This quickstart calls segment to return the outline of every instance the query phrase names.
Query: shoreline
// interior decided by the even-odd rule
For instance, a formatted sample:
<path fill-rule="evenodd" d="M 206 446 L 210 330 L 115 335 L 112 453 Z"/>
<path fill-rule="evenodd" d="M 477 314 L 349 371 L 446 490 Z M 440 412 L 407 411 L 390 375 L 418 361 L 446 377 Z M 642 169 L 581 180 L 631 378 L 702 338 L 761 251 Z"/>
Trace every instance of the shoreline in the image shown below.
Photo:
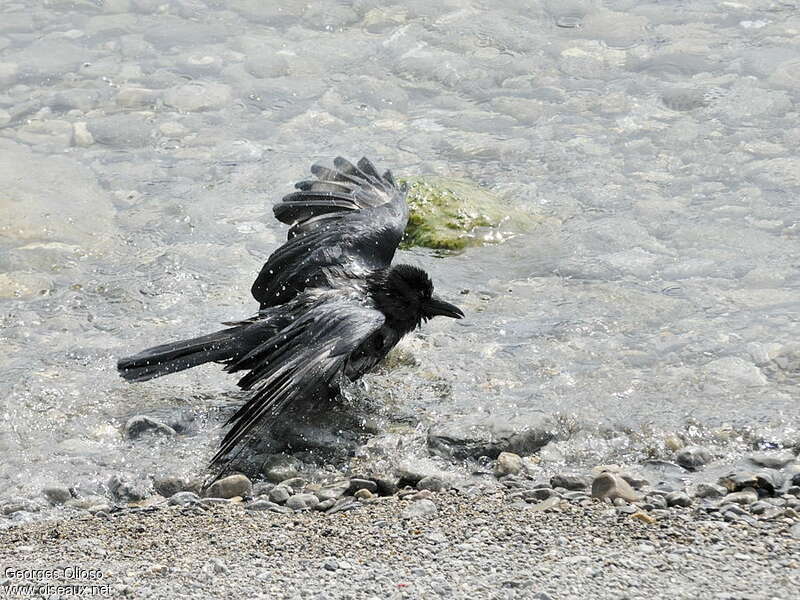
<path fill-rule="evenodd" d="M 744 520 L 727 520 L 720 512 L 705 512 L 700 506 L 672 507 L 644 520 L 627 511 L 626 505 L 593 500 L 579 503 L 560 497 L 529 504 L 506 489 L 472 496 L 454 491 L 403 496 L 394 495 L 358 501 L 353 509 L 329 515 L 312 510 L 287 514 L 246 509 L 241 502 L 212 502 L 205 504 L 164 504 L 62 520 L 26 523 L 0 531 L 0 586 L 18 583 L 5 575 L 7 567 L 44 568 L 71 567 L 103 574 L 98 580 L 72 579 L 71 584 L 107 584 L 111 597 L 168 598 L 246 597 L 251 598 L 535 598 L 541 600 L 565 598 L 792 598 L 800 586 L 800 532 L 794 532 L 790 519 L 760 520 L 753 525 Z"/>

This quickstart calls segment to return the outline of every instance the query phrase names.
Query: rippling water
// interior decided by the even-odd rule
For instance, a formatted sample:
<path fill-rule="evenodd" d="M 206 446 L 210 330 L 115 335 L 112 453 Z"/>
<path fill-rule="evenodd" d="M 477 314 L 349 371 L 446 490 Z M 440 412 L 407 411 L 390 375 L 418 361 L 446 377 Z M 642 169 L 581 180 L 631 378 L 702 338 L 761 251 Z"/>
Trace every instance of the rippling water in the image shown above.
<path fill-rule="evenodd" d="M 443 257 L 421 249 L 398 257 L 430 270 L 441 294 L 463 306 L 467 320 L 431 323 L 402 345 L 408 359 L 365 379 L 379 419 L 404 422 L 408 437 L 461 417 L 523 421 L 544 415 L 557 424 L 557 440 L 544 450 L 545 462 L 577 464 L 670 457 L 669 438 L 704 442 L 725 462 L 749 448 L 798 443 L 800 363 L 800 177 L 798 99 L 800 87 L 800 15 L 794 2 L 418 2 L 264 2 L 260 0 L 46 0 L 0 4 L 0 403 L 0 495 L 28 494 L 53 481 L 99 485 L 113 472 L 199 472 L 219 439 L 221 418 L 239 401 L 233 379 L 211 366 L 140 385 L 127 385 L 115 375 L 114 358 L 156 343 L 209 331 L 219 322 L 249 316 L 256 308 L 247 291 L 262 262 L 286 235 L 268 209 L 317 160 L 366 155 L 399 175 L 432 174 L 470 178 L 504 197 L 510 208 L 547 218 L 541 227 L 504 243 Z M 136 444 L 119 434 L 127 417 L 142 413 L 162 418 L 180 430 L 177 438 Z"/>

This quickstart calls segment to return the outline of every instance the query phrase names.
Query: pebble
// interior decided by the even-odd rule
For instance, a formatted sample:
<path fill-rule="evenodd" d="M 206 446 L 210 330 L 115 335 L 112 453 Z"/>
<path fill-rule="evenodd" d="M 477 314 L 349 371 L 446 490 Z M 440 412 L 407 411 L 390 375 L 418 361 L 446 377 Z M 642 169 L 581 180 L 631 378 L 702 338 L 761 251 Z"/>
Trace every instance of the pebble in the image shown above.
<path fill-rule="evenodd" d="M 293 492 L 292 488 L 288 486 L 279 484 L 273 488 L 269 491 L 269 499 L 273 502 L 277 504 L 283 504 L 292 496 Z"/>
<path fill-rule="evenodd" d="M 314 494 L 304 493 L 300 493 L 292 496 L 286 500 L 285 505 L 286 506 L 295 510 L 309 510 L 314 508 L 319 503 L 319 499 Z"/>
<path fill-rule="evenodd" d="M 325 486 L 315 493 L 321 502 L 328 499 L 333 499 L 335 500 L 340 498 L 346 494 L 350 487 L 350 480 L 342 480 Z"/>
<path fill-rule="evenodd" d="M 551 477 L 550 482 L 551 487 L 556 488 L 563 488 L 567 490 L 578 491 L 583 491 L 589 488 L 593 481 L 587 476 L 576 474 L 558 474 Z"/>
<path fill-rule="evenodd" d="M 685 492 L 681 491 L 674 491 L 667 494 L 665 499 L 668 506 L 673 507 L 677 506 L 680 507 L 689 507 L 691 504 L 691 500 Z"/>
<path fill-rule="evenodd" d="M 360 500 L 366 500 L 370 499 L 374 497 L 373 493 L 366 489 L 362 488 L 357 491 L 354 496 Z"/>
<path fill-rule="evenodd" d="M 789 529 L 788 532 L 790 536 L 796 539 L 800 539 L 800 522 L 793 524 Z"/>
<path fill-rule="evenodd" d="M 155 479 L 153 485 L 157 493 L 164 497 L 169 498 L 175 494 L 182 491 L 192 491 L 199 492 L 201 485 L 200 481 L 194 482 L 189 482 L 178 476 L 170 475 Z"/>
<path fill-rule="evenodd" d="M 755 503 L 758 499 L 758 494 L 754 488 L 748 487 L 740 491 L 731 493 L 724 497 L 723 502 L 728 503 L 733 503 L 747 505 Z"/>
<path fill-rule="evenodd" d="M 175 436 L 177 431 L 162 422 L 145 415 L 137 415 L 130 418 L 126 423 L 124 429 L 125 436 L 131 439 L 137 439 L 146 434 L 158 434 L 170 436 Z"/>
<path fill-rule="evenodd" d="M 523 470 L 523 462 L 521 457 L 517 454 L 510 452 L 503 451 L 498 456 L 495 467 L 495 475 L 499 477 L 510 474 L 517 475 Z"/>
<path fill-rule="evenodd" d="M 539 488 L 531 490 L 526 490 L 522 492 L 522 497 L 527 501 L 536 501 L 545 500 L 553 496 L 558 496 L 558 493 L 554 490 L 550 488 Z"/>
<path fill-rule="evenodd" d="M 159 98 L 160 94 L 157 90 L 129 86 L 121 88 L 116 97 L 116 103 L 120 106 L 126 108 L 142 108 L 154 105 Z"/>
<path fill-rule="evenodd" d="M 336 500 L 332 499 L 321 501 L 314 507 L 315 510 L 322 511 L 326 511 L 332 508 L 336 504 Z"/>
<path fill-rule="evenodd" d="M 374 481 L 368 479 L 356 478 L 351 478 L 349 487 L 346 495 L 355 495 L 360 490 L 364 489 L 374 494 L 378 491 L 378 484 Z"/>
<path fill-rule="evenodd" d="M 80 121 L 73 122 L 73 141 L 76 147 L 87 147 L 94 144 L 94 138 L 89 130 L 86 122 Z"/>
<path fill-rule="evenodd" d="M 335 558 L 327 558 L 323 563 L 323 569 L 330 571 L 335 571 L 339 569 L 339 565 Z"/>
<path fill-rule="evenodd" d="M 754 454 L 748 457 L 751 462 L 759 466 L 771 469 L 780 469 L 797 459 L 791 452 L 780 452 L 782 453 L 772 454 L 764 453 Z"/>
<path fill-rule="evenodd" d="M 195 81 L 168 89 L 164 95 L 164 103 L 183 112 L 189 112 L 202 111 L 221 108 L 231 102 L 232 97 L 231 88 L 224 84 L 212 82 Z"/>
<path fill-rule="evenodd" d="M 723 497 L 727 492 L 726 488 L 722 486 L 714 484 L 701 482 L 697 484 L 694 497 L 714 499 Z"/>
<path fill-rule="evenodd" d="M 560 508 L 561 500 L 558 496 L 553 496 L 549 498 L 530 507 L 531 511 L 537 512 L 553 510 L 557 510 Z"/>
<path fill-rule="evenodd" d="M 283 481 L 278 484 L 291 488 L 294 494 L 304 489 L 308 484 L 306 480 L 300 477 L 295 477 Z"/>
<path fill-rule="evenodd" d="M 215 497 L 228 499 L 237 496 L 243 497 L 250 494 L 252 487 L 250 480 L 245 475 L 239 474 L 234 474 L 214 482 L 206 491 L 205 495 L 208 497 Z"/>
<path fill-rule="evenodd" d="M 108 486 L 109 491 L 113 497 L 120 501 L 131 502 L 142 500 L 151 495 L 152 486 L 150 481 L 142 479 L 134 479 L 121 475 L 114 475 L 109 479 Z"/>
<path fill-rule="evenodd" d="M 199 496 L 192 492 L 186 491 L 182 491 L 174 494 L 169 498 L 169 504 L 172 505 L 185 506 L 194 504 L 199 503 Z"/>
<path fill-rule="evenodd" d="M 43 494 L 51 503 L 58 505 L 63 504 L 72 498 L 70 491 L 66 487 L 60 486 L 50 486 L 43 489 Z"/>
<path fill-rule="evenodd" d="M 441 477 L 434 475 L 430 475 L 420 480 L 417 484 L 417 489 L 422 490 L 428 490 L 432 492 L 442 492 L 447 487 L 444 481 Z"/>
<path fill-rule="evenodd" d="M 709 463 L 712 459 L 711 453 L 705 448 L 701 446 L 687 446 L 675 452 L 675 461 L 681 466 L 689 470 L 695 470 Z"/>
<path fill-rule="evenodd" d="M 275 487 L 275 484 L 270 482 L 262 482 L 257 483 L 253 485 L 252 491 L 252 495 L 255 497 L 266 495 Z"/>
<path fill-rule="evenodd" d="M 293 457 L 285 454 L 274 454 L 264 461 L 264 465 L 262 472 L 267 479 L 275 484 L 297 476 L 300 469 L 300 461 Z"/>
<path fill-rule="evenodd" d="M 375 478 L 379 494 L 383 496 L 391 496 L 397 493 L 399 489 L 399 479 L 395 477 L 382 476 Z"/>
<path fill-rule="evenodd" d="M 646 502 L 652 506 L 652 509 L 665 509 L 669 506 L 667 500 L 663 495 L 657 495 L 653 494 L 646 497 Z"/>
<path fill-rule="evenodd" d="M 628 482 L 618 475 L 607 472 L 597 476 L 592 483 L 591 496 L 594 498 L 603 499 L 608 498 L 612 500 L 616 498 L 620 498 L 632 502 L 640 499 L 640 497 L 633 489 Z"/>
<path fill-rule="evenodd" d="M 422 499 L 415 501 L 403 510 L 401 514 L 401 519 L 408 519 L 431 516 L 437 514 L 437 506 L 430 500 Z"/>

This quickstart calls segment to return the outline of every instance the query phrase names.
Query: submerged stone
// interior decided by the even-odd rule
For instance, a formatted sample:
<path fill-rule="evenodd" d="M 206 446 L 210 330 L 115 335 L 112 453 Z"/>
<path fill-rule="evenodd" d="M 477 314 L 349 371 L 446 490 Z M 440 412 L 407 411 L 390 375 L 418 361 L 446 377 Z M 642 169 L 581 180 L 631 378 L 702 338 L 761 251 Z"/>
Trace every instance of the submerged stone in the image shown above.
<path fill-rule="evenodd" d="M 502 241 L 504 235 L 499 229 L 500 225 L 519 230 L 532 223 L 532 218 L 504 203 L 497 195 L 486 189 L 464 180 L 434 177 L 403 179 L 408 187 L 407 201 L 410 209 L 410 215 L 402 246 L 407 247 L 418 246 L 446 250 L 461 250 L 467 247 Z"/>

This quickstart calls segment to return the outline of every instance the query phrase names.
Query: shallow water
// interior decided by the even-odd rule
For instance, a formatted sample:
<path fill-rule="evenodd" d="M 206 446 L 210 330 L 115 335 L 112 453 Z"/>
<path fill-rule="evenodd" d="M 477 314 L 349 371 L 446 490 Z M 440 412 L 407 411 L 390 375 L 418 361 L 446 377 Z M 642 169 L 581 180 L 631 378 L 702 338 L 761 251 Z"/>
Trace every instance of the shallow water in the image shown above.
<path fill-rule="evenodd" d="M 174 0 L 41 1 L 0 5 L 0 451 L 0 495 L 27 495 L 54 481 L 100 489 L 111 473 L 199 473 L 219 440 L 221 419 L 239 400 L 233 379 L 211 366 L 144 384 L 127 385 L 114 373 L 115 358 L 157 343 L 207 332 L 221 322 L 253 314 L 249 288 L 263 261 L 286 234 L 271 216 L 270 205 L 307 174 L 311 162 L 366 155 L 400 175 L 427 174 L 467 177 L 502 195 L 511 208 L 547 218 L 540 227 L 503 243 L 445 257 L 426 251 L 402 252 L 399 258 L 428 268 L 440 293 L 462 306 L 469 318 L 455 323 L 434 321 L 402 344 L 408 360 L 365 378 L 379 429 L 402 422 L 411 444 L 395 460 L 422 455 L 426 428 L 467 417 L 490 422 L 551 418 L 556 441 L 543 450 L 543 464 L 571 465 L 670 457 L 669 438 L 705 443 L 725 465 L 751 448 L 798 444 L 800 361 L 800 160 L 799 156 L 800 14 L 793 2 L 549 2 L 537 7 L 528 2 L 291 2 Z M 179 437 L 142 443 L 123 440 L 120 427 L 132 414 L 151 414 L 179 427 Z"/>

